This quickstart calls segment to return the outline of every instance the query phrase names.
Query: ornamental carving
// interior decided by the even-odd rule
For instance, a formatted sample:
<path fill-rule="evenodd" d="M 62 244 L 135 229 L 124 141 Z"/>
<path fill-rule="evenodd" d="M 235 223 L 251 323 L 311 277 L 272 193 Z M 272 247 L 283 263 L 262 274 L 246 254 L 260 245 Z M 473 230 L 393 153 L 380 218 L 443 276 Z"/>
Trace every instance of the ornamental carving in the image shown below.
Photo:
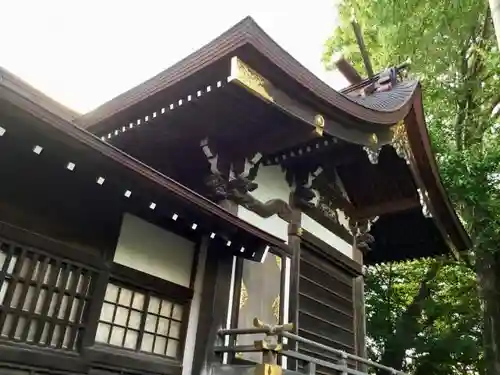
<path fill-rule="evenodd" d="M 317 207 L 321 212 L 323 215 L 336 224 L 340 224 L 340 222 L 338 214 L 337 209 L 330 207 L 330 205 L 329 204 L 325 202 L 324 198 L 320 198 L 320 201 Z"/>
<path fill-rule="evenodd" d="M 364 252 L 370 251 L 375 238 L 369 233 L 373 224 L 377 221 L 379 217 L 378 216 L 373 218 L 362 220 L 350 220 L 349 223 L 350 230 L 353 237 L 355 247 Z"/>
<path fill-rule="evenodd" d="M 325 120 L 323 116 L 319 114 L 317 114 L 314 118 L 315 132 L 320 136 L 322 136 L 325 125 Z"/>
<path fill-rule="evenodd" d="M 265 78 L 251 68 L 240 59 L 236 56 L 231 59 L 231 75 L 230 80 L 236 81 L 259 95 L 263 98 L 271 102 L 275 102 L 272 96 L 268 90 L 270 84 Z"/>
<path fill-rule="evenodd" d="M 364 149 L 364 150 L 367 154 L 369 160 L 371 164 L 378 164 L 379 156 L 380 152 L 380 148 L 371 148 L 366 146 L 362 148 Z"/>
<path fill-rule="evenodd" d="M 391 142 L 392 147 L 394 148 L 396 152 L 399 157 L 405 159 L 408 164 L 410 160 L 410 150 L 408 138 L 404 121 L 400 121 L 395 125 L 391 129 L 393 134 Z"/>
<path fill-rule="evenodd" d="M 418 194 L 419 196 L 420 204 L 422 208 L 422 212 L 423 216 L 427 218 L 431 218 L 432 214 L 429 205 L 429 201 L 428 192 L 426 191 L 422 191 L 421 189 L 417 189 Z"/>
<path fill-rule="evenodd" d="M 206 178 L 205 182 L 215 200 L 223 200 L 227 198 L 230 191 L 238 191 L 243 194 L 256 190 L 259 186 L 254 181 L 261 163 L 262 157 L 261 153 L 257 153 L 251 158 L 245 158 L 233 159 L 231 155 L 226 154 L 223 149 L 218 150 L 212 142 L 207 138 L 200 141 L 200 146 L 210 166 L 210 175 Z"/>
<path fill-rule="evenodd" d="M 267 218 L 276 215 L 287 222 L 292 222 L 292 209 L 288 203 L 280 199 L 274 199 L 263 202 L 258 200 L 248 193 L 242 193 L 232 189 L 229 193 L 230 199 L 251 211 L 264 218 Z"/>
<path fill-rule="evenodd" d="M 368 146 L 364 146 L 363 149 L 367 154 L 369 160 L 371 164 L 377 164 L 378 162 L 381 146 L 380 148 L 378 137 L 374 132 L 370 137 L 369 142 L 370 140 L 370 145 Z"/>
<path fill-rule="evenodd" d="M 243 308 L 248 300 L 248 292 L 243 280 L 241 281 L 240 296 L 239 307 L 240 309 Z"/>

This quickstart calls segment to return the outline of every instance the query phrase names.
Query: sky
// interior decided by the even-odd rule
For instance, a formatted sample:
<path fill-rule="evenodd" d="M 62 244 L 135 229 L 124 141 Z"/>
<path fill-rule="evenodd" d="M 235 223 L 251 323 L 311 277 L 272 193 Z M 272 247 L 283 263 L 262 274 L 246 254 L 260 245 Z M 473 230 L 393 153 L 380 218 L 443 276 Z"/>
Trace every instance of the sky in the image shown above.
<path fill-rule="evenodd" d="M 81 113 L 88 112 L 99 105 L 162 71 L 210 41 L 245 17 L 249 15 L 280 45 L 320 78 L 335 88 L 345 87 L 345 81 L 337 72 L 326 72 L 321 63 L 321 57 L 324 43 L 333 30 L 337 22 L 335 0 L 288 1 L 284 0 L 253 0 L 245 2 L 226 0 L 139 0 L 0 0 L 0 65 L 23 79 L 57 101 Z"/>

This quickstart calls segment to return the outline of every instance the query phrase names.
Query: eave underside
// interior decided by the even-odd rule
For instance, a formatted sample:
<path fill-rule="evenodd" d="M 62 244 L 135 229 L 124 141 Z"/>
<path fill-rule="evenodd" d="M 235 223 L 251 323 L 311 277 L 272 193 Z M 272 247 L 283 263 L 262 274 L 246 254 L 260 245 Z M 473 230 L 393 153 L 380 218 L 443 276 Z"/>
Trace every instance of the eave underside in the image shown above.
<path fill-rule="evenodd" d="M 390 144 L 391 128 L 383 128 L 379 135 L 379 162 L 375 165 L 369 162 L 363 146 L 370 145 L 374 125 L 355 126 L 326 118 L 323 137 L 309 120 L 315 115 L 315 110 L 305 106 L 298 109 L 288 100 L 285 107 L 274 96 L 272 103 L 239 85 L 233 84 L 222 78 L 211 89 L 200 96 L 192 96 L 181 105 L 176 101 L 173 110 L 167 106 L 164 116 L 159 106 L 155 111 L 158 115 L 141 116 L 142 121 L 139 127 L 134 119 L 133 128 L 123 127 L 104 136 L 112 144 L 150 165 L 179 180 L 203 194 L 203 186 L 199 183 L 210 173 L 209 166 L 198 143 L 204 138 L 212 138 L 232 157 L 249 157 L 256 152 L 264 153 L 266 162 L 280 165 L 312 170 L 319 165 L 325 168 L 331 184 L 335 184 L 335 176 L 339 176 L 349 196 L 349 205 L 341 208 L 349 216 L 356 219 L 371 219 L 388 215 L 389 219 L 376 224 L 378 240 L 378 254 L 367 255 L 367 262 L 383 261 L 432 256 L 448 252 L 450 246 L 462 250 L 467 247 L 463 236 L 452 221 L 454 214 L 444 193 L 438 190 L 439 181 L 428 181 L 434 201 L 425 202 L 434 206 L 435 219 L 416 220 L 416 216 L 422 216 L 418 189 L 428 190 L 418 175 L 422 169 L 430 168 L 429 157 L 422 149 L 412 151 L 418 158 L 411 167 L 398 155 Z M 377 98 L 384 101 L 386 106 L 400 106 L 416 100 L 419 86 L 417 82 L 398 85 L 390 92 L 378 93 Z M 412 241 L 404 243 L 395 243 L 388 240 L 396 230 L 400 234 L 403 228 L 393 223 L 402 224 L 406 228 L 412 228 L 406 237 Z M 328 178 L 322 189 L 322 194 L 329 195 Z M 412 137 L 421 137 L 421 125 L 416 123 L 417 131 Z M 423 234 L 423 239 L 418 239 L 411 235 L 415 230 Z M 359 97 L 358 102 L 377 102 L 367 97 Z M 191 168 L 179 168 L 180 161 Z M 302 117 L 296 117 L 293 113 L 300 113 Z M 394 216 L 401 220 L 390 220 Z"/>
<path fill-rule="evenodd" d="M 94 215 L 96 219 L 105 218 L 109 210 L 122 210 L 127 202 L 140 202 L 144 211 L 152 211 L 151 203 L 155 203 L 155 211 L 159 213 L 165 209 L 164 217 L 172 217 L 176 214 L 183 220 L 192 221 L 188 227 L 196 223 L 195 230 L 216 233 L 221 240 L 232 241 L 233 248 L 237 244 L 248 249 L 259 249 L 261 253 L 267 245 L 274 246 L 287 253 L 288 248 L 282 241 L 242 221 L 220 207 L 191 191 L 185 187 L 80 129 L 8 89 L 1 87 L 0 92 L 0 112 L 2 116 L 1 126 L 5 131 L 0 140 L 5 144 L 3 160 L 9 164 L 4 167 L 5 181 L 10 181 L 12 186 L 23 183 L 24 188 L 35 190 L 30 194 L 34 197 L 43 196 L 61 200 L 65 195 L 65 187 L 77 194 L 74 201 L 80 213 L 91 206 L 102 213 Z M 43 183 L 45 191 L 40 187 L 37 191 L 29 173 L 23 173 L 12 164 L 12 160 L 19 160 L 19 168 L 38 168 L 34 176 L 40 175 L 42 183 L 44 172 L 54 168 L 58 171 L 51 173 Z M 71 207 L 61 207 L 61 215 L 71 214 Z M 115 197 L 111 200 L 105 192 L 112 187 Z M 100 177 L 104 177 L 106 182 L 101 186 L 98 182 Z M 35 151 L 35 146 L 41 146 L 42 150 L 39 155 Z M 67 165 L 71 163 L 75 165 L 72 171 Z M 85 204 L 86 198 L 91 200 Z"/>

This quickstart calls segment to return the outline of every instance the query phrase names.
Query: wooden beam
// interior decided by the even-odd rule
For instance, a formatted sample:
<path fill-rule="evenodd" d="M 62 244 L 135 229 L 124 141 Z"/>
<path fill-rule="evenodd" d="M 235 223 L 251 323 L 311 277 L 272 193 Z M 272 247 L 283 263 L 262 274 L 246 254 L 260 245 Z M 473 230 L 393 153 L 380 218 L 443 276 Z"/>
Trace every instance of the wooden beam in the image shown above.
<path fill-rule="evenodd" d="M 363 80 L 362 78 L 355 68 L 347 61 L 343 55 L 339 55 L 334 57 L 334 63 L 338 70 L 347 80 L 351 85 L 357 84 L 362 82 Z"/>
<path fill-rule="evenodd" d="M 395 213 L 412 209 L 420 206 L 418 199 L 414 198 L 401 198 L 401 199 L 393 201 L 384 202 L 370 206 L 365 207 L 357 208 L 352 213 L 354 218 L 359 219 L 366 219 L 387 214 Z"/>
<path fill-rule="evenodd" d="M 354 315 L 355 337 L 355 343 L 356 355 L 367 359 L 366 340 L 366 319 L 364 293 L 364 276 L 359 276 L 354 278 L 353 283 L 353 293 Z M 358 362 L 357 367 L 358 371 L 362 371 L 366 372 L 366 365 Z"/>
<path fill-rule="evenodd" d="M 228 82 L 242 87 L 252 94 L 258 97 L 268 103 L 275 106 L 285 113 L 310 125 L 311 131 L 319 136 L 323 135 L 323 130 L 325 126 L 325 121 L 324 117 L 309 106 L 301 103 L 292 98 L 246 64 L 235 55 L 231 60 L 231 73 Z"/>
<path fill-rule="evenodd" d="M 366 46 L 364 42 L 364 40 L 361 29 L 356 19 L 354 17 L 351 22 L 353 27 L 356 39 L 362 56 L 366 71 L 367 71 L 368 78 L 372 78 L 374 74 L 372 66 Z"/>
<path fill-rule="evenodd" d="M 289 322 L 293 323 L 293 333 L 299 335 L 299 293 L 300 271 L 301 247 L 300 227 L 301 223 L 301 216 L 302 212 L 300 208 L 295 206 L 295 197 L 292 192 L 289 197 L 289 200 L 292 211 L 291 220 L 288 226 L 288 243 L 292 252 L 291 262 L 290 279 L 289 304 Z M 298 363 L 290 358 L 288 359 L 287 369 L 296 371 L 298 367 Z M 293 350 L 298 351 L 298 342 L 289 342 L 289 347 Z"/>
<path fill-rule="evenodd" d="M 206 269 L 203 282 L 204 287 L 201 296 L 201 309 L 198 324 L 192 369 L 192 374 L 197 374 L 204 373 L 211 363 L 221 360 L 216 355 L 214 351 L 214 346 L 221 344 L 222 340 L 218 337 L 217 332 L 221 327 L 225 327 L 226 325 L 231 285 L 233 256 L 229 253 L 220 251 L 220 244 L 212 242 L 208 249 L 206 264 Z"/>

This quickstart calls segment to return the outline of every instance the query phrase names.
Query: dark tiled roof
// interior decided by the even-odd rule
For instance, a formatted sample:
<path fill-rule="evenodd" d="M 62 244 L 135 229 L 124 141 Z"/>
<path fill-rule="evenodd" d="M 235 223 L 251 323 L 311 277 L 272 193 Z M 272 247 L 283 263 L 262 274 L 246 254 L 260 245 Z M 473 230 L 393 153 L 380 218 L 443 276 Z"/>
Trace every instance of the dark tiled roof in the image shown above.
<path fill-rule="evenodd" d="M 371 108 L 358 105 L 357 101 L 335 90 L 322 81 L 301 64 L 282 48 L 267 34 L 261 29 L 251 17 L 247 17 L 212 41 L 177 63 L 145 82 L 131 89 L 79 118 L 76 122 L 83 127 L 88 128 L 105 121 L 113 116 L 134 106 L 158 93 L 168 89 L 226 56 L 237 52 L 239 48 L 250 45 L 261 55 L 284 73 L 280 78 L 292 81 L 304 88 L 303 95 L 310 95 L 311 99 L 341 110 L 345 113 L 366 122 L 371 122 L 375 124 L 392 124 L 404 118 L 407 112 L 397 110 L 392 112 L 388 109 L 381 111 Z M 264 76 L 267 74 L 257 66 L 251 66 Z M 280 82 L 272 82 L 278 86 Z"/>
<path fill-rule="evenodd" d="M 396 84 L 391 90 L 383 92 L 377 92 L 364 96 L 352 93 L 346 95 L 351 100 L 366 108 L 382 112 L 393 112 L 411 104 L 411 100 L 419 83 L 415 80 L 408 80 Z"/>

